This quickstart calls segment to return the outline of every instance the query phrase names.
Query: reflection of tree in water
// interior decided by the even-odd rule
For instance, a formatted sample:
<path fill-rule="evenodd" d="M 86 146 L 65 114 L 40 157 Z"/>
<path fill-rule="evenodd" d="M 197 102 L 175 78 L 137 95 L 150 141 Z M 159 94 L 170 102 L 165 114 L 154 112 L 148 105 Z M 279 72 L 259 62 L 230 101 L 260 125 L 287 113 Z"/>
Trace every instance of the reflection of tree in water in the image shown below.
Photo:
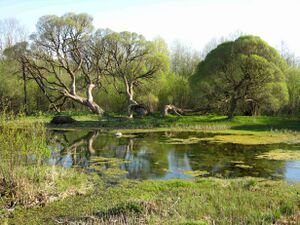
<path fill-rule="evenodd" d="M 53 133 L 52 138 L 58 151 L 54 151 L 52 158 L 54 164 L 88 166 L 90 156 L 99 156 L 107 158 L 118 158 L 130 162 L 118 164 L 118 168 L 128 171 L 128 177 L 137 179 L 156 178 L 187 178 L 183 171 L 190 170 L 208 171 L 209 176 L 235 177 L 248 176 L 266 177 L 283 176 L 285 172 L 285 161 L 272 161 L 264 159 L 256 159 L 255 156 L 264 152 L 277 148 L 284 148 L 285 146 L 274 145 L 244 146 L 246 145 L 224 144 L 208 143 L 202 142 L 195 144 L 168 144 L 166 140 L 173 137 L 188 138 L 192 133 L 177 134 L 171 133 L 160 133 L 144 134 L 132 137 L 127 137 L 117 138 L 110 134 L 102 134 L 98 131 L 94 131 L 87 133 L 74 132 L 58 133 Z M 108 162 L 104 166 L 106 169 L 117 165 L 112 165 Z"/>
<path fill-rule="evenodd" d="M 70 167 L 74 165 L 79 165 L 84 167 L 88 165 L 88 160 L 90 155 L 95 153 L 95 148 L 94 150 L 93 144 L 95 140 L 99 135 L 99 131 L 92 131 L 78 138 L 74 139 L 72 136 L 70 137 L 67 136 L 68 132 L 56 132 L 50 140 L 52 144 L 55 143 L 54 150 L 50 159 L 50 164 L 62 165 L 66 167 Z M 59 150 L 61 151 L 54 151 Z"/>
<path fill-rule="evenodd" d="M 114 138 L 114 142 L 107 143 L 107 145 L 100 148 L 97 154 L 105 157 L 122 159 L 131 163 L 125 163 L 120 166 L 121 169 L 128 171 L 128 177 L 136 179 L 145 179 L 151 177 L 163 176 L 166 172 L 166 169 L 168 164 L 167 155 L 163 150 L 162 146 L 158 146 L 150 141 L 152 140 L 147 140 L 147 136 L 142 138 L 122 138 L 118 139 Z M 100 145 L 99 141 L 97 144 Z"/>

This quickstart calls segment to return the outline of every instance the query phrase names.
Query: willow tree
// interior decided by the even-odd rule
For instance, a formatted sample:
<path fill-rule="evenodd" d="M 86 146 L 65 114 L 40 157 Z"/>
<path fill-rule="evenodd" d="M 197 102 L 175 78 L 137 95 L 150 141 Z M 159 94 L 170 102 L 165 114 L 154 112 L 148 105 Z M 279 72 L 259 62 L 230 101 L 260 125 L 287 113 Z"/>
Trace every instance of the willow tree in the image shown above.
<path fill-rule="evenodd" d="M 57 101 L 61 102 L 56 104 L 62 104 L 66 99 L 70 99 L 89 108 L 93 113 L 101 114 L 105 111 L 93 100 L 93 88 L 101 86 L 101 81 L 103 66 L 101 59 L 102 55 L 101 48 L 96 50 L 95 44 L 100 45 L 94 41 L 92 33 L 93 32 L 92 19 L 88 14 L 77 14 L 69 13 L 60 17 L 51 15 L 41 17 L 37 24 L 37 31 L 31 37 L 32 42 L 30 50 L 30 57 L 27 58 L 28 72 L 33 76 L 45 93 L 54 92 L 58 95 Z"/>
<path fill-rule="evenodd" d="M 109 58 L 109 65 L 106 69 L 107 74 L 111 76 L 115 80 L 121 82 L 123 85 L 124 89 L 119 91 L 127 96 L 129 116 L 132 117 L 131 107 L 138 105 L 138 103 L 135 99 L 134 96 L 136 88 L 144 82 L 153 78 L 161 71 L 165 69 L 167 64 L 167 55 L 164 49 L 158 47 L 156 41 L 148 41 L 141 35 L 129 32 L 123 32 L 119 33 L 115 32 L 110 32 L 105 39 L 107 54 Z"/>
<path fill-rule="evenodd" d="M 288 98 L 285 77 L 286 64 L 275 49 L 271 47 L 259 37 L 251 36 L 242 36 L 236 40 L 223 43 L 218 46 L 208 54 L 204 61 L 199 64 L 196 72 L 191 79 L 191 83 L 194 88 L 202 98 L 206 99 L 205 103 L 209 106 L 214 107 L 221 108 L 225 107 L 228 117 L 232 118 L 237 109 L 239 104 L 245 108 L 249 108 L 252 115 L 257 115 L 263 106 L 269 110 L 274 112 L 279 109 L 282 104 L 286 103 Z"/>

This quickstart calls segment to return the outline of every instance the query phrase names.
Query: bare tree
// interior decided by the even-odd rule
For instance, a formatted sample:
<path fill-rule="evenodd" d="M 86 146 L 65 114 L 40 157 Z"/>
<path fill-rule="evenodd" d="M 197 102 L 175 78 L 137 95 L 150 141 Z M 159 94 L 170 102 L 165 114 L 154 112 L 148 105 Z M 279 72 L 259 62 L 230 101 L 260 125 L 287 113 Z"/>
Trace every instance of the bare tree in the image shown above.
<path fill-rule="evenodd" d="M 218 38 L 215 37 L 210 40 L 204 47 L 201 54 L 201 55 L 204 60 L 207 55 L 209 53 L 219 45 L 225 42 L 229 41 L 233 41 L 239 38 L 239 37 L 247 35 L 247 34 L 239 30 L 237 30 L 235 31 L 228 34 L 229 35 L 222 36 Z"/>
<path fill-rule="evenodd" d="M 105 111 L 94 101 L 93 94 L 93 88 L 101 86 L 101 76 L 103 72 L 103 65 L 101 59 L 102 49 L 98 39 L 93 38 L 92 33 L 93 29 L 92 22 L 92 18 L 86 14 L 77 14 L 69 13 L 60 17 L 56 16 L 45 16 L 40 18 L 37 27 L 37 32 L 31 36 L 32 44 L 30 50 L 30 57 L 27 58 L 28 71 L 38 84 L 44 93 L 54 92 L 58 94 L 57 101 L 60 100 L 62 105 L 66 99 L 70 99 L 89 108 L 93 113 L 101 114 Z M 81 96 L 84 89 L 85 91 L 85 96 Z"/>
<path fill-rule="evenodd" d="M 7 18 L 9 19 L 0 20 L 0 56 L 2 56 L 3 50 L 7 48 L 12 46 L 16 43 L 25 41 L 27 38 L 27 32 L 24 26 L 20 24 L 20 22 L 14 18 Z"/>
<path fill-rule="evenodd" d="M 186 77 L 193 75 L 198 64 L 201 60 L 201 58 L 200 53 L 194 50 L 190 47 L 181 43 L 182 42 L 176 41 L 175 41 L 171 47 L 170 55 L 171 65 L 171 71 L 178 75 Z"/>
<path fill-rule="evenodd" d="M 155 42 L 148 41 L 142 36 L 135 33 L 125 32 L 118 33 L 112 32 L 106 36 L 106 42 L 110 64 L 106 71 L 108 75 L 121 82 L 124 86 L 124 90 L 118 91 L 126 95 L 128 100 L 128 109 L 129 117 L 133 118 L 132 109 L 139 105 L 134 98 L 134 94 L 135 88 L 142 84 L 143 81 L 153 78 L 157 73 L 165 67 L 166 63 L 166 54 L 160 51 L 160 49 L 155 47 Z"/>
<path fill-rule="evenodd" d="M 285 60 L 287 62 L 288 66 L 293 67 L 299 67 L 300 65 L 300 57 L 297 57 L 294 52 L 290 50 L 286 43 L 283 41 L 282 40 L 280 47 L 279 46 L 279 51 L 281 55 Z"/>

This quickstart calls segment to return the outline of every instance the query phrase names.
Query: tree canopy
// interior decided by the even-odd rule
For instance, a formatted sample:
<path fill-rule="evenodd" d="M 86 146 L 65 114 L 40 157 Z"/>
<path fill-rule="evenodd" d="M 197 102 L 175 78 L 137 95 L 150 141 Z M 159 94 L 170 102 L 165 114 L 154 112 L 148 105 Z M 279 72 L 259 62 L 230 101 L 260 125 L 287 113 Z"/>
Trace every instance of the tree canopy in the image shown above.
<path fill-rule="evenodd" d="M 24 64 L 27 66 L 26 70 L 36 82 L 51 103 L 57 108 L 63 105 L 67 98 L 87 107 L 93 112 L 101 115 L 105 111 L 94 100 L 93 92 L 94 88 L 103 87 L 104 80 L 112 80 L 114 84 L 118 82 L 123 84 L 124 88 L 120 93 L 125 93 L 128 97 L 130 103 L 135 102 L 133 98 L 133 91 L 135 87 L 141 84 L 143 80 L 154 77 L 159 71 L 163 70 L 168 61 L 166 53 L 157 45 L 157 41 L 148 41 L 141 35 L 129 32 L 114 32 L 107 29 L 94 32 L 92 24 L 92 17 L 86 14 L 79 14 L 69 13 L 62 16 L 58 16 L 50 15 L 41 17 L 37 24 L 37 31 L 31 35 L 31 44 L 26 55 Z M 16 56 L 18 53 L 18 44 L 13 48 Z"/>
<path fill-rule="evenodd" d="M 286 64 L 277 51 L 260 38 L 255 36 L 243 36 L 234 41 L 225 42 L 219 45 L 206 56 L 205 60 L 198 64 L 196 73 L 191 78 L 191 83 L 194 89 L 203 101 L 199 103 L 212 108 L 224 109 L 229 117 L 233 116 L 239 106 L 243 111 L 253 115 L 257 114 L 262 110 L 262 106 L 265 106 L 267 110 L 274 111 L 278 110 L 281 105 L 286 103 L 288 98 L 287 91 L 285 73 L 284 73 L 287 68 Z"/>

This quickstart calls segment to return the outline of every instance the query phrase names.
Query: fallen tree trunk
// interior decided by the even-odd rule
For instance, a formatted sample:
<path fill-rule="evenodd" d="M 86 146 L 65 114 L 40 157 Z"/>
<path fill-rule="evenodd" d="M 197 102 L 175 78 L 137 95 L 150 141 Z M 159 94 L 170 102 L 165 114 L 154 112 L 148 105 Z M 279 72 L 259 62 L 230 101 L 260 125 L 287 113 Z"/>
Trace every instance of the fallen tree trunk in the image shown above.
<path fill-rule="evenodd" d="M 184 109 L 177 107 L 174 105 L 165 105 L 162 111 L 162 116 L 166 116 L 170 113 L 173 113 L 179 116 L 188 115 L 186 114 L 201 112 L 206 112 L 212 109 L 210 108 L 205 108 L 189 109 Z"/>
<path fill-rule="evenodd" d="M 164 110 L 163 108 L 162 115 L 164 116 L 166 116 L 170 113 L 168 112 L 172 112 L 179 116 L 181 116 L 183 114 L 183 110 L 173 105 L 165 105 Z"/>

